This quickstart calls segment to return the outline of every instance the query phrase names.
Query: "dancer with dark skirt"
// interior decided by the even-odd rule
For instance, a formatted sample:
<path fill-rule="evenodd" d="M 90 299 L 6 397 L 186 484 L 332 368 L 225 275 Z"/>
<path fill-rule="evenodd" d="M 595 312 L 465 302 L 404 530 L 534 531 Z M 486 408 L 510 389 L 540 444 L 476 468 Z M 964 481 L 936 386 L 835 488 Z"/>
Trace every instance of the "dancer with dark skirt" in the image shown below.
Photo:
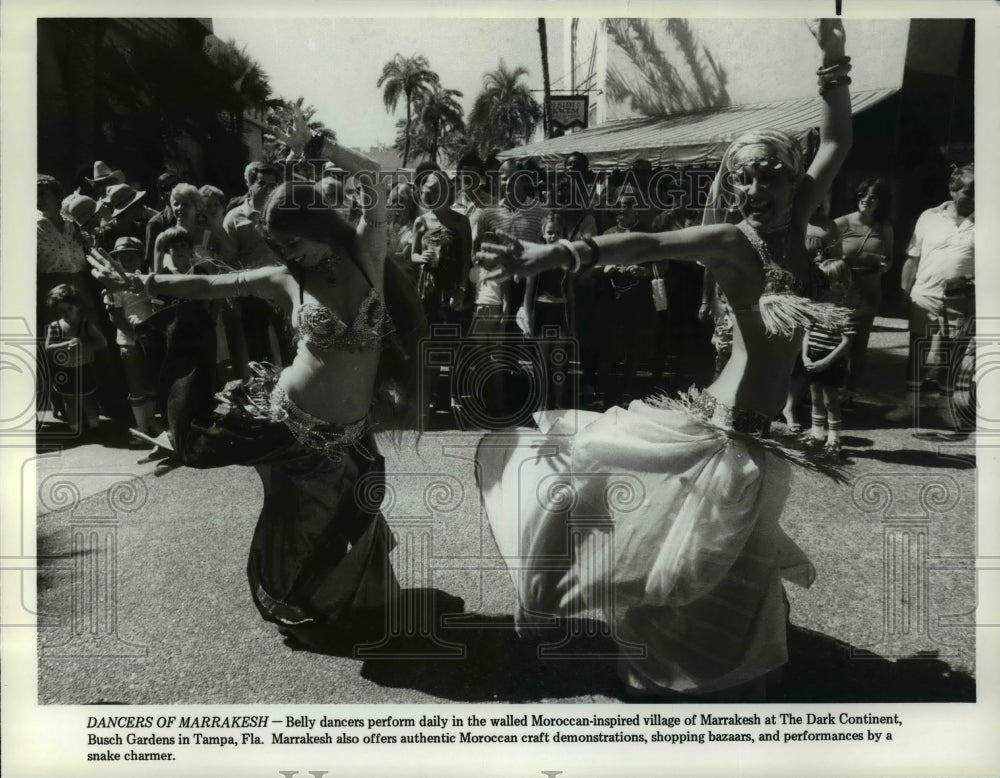
<path fill-rule="evenodd" d="M 357 640 L 382 626 L 386 607 L 398 595 L 398 583 L 388 560 L 393 538 L 379 509 L 384 483 L 384 464 L 374 441 L 375 416 L 386 417 L 406 403 L 405 387 L 387 387 L 378 379 L 383 346 L 395 324 L 397 331 L 420 322 L 390 322 L 383 292 L 386 248 L 386 193 L 375 162 L 323 139 L 323 147 L 308 149 L 309 159 L 327 158 L 367 182 L 367 210 L 356 229 L 322 204 L 320 193 L 310 182 L 288 182 L 271 193 L 261 216 L 262 233 L 283 264 L 211 276 L 122 275 L 106 255 L 92 257 L 93 273 L 108 288 L 143 288 L 150 294 L 202 300 L 254 295 L 280 306 L 290 317 L 299 338 L 293 363 L 280 372 L 270 366 L 253 363 L 254 378 L 230 385 L 213 398 L 211 366 L 200 365 L 174 382 L 168 403 L 173 447 L 186 465 L 199 468 L 239 464 L 256 466 L 264 485 L 264 501 L 251 545 L 247 570 L 251 593 L 262 616 L 292 638 L 308 646 L 321 647 L 338 640 Z M 317 144 L 300 114 L 284 141 L 296 155 Z"/>

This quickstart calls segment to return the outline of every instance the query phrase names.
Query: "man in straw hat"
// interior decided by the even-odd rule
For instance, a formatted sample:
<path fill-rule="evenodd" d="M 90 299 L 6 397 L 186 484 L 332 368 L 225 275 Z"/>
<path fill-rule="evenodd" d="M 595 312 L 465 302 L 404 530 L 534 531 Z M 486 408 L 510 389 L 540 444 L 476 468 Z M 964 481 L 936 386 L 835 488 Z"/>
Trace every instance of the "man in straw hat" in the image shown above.
<path fill-rule="evenodd" d="M 103 161 L 95 161 L 93 168 L 93 178 L 86 178 L 87 182 L 90 184 L 94 191 L 96 199 L 104 197 L 108 189 L 111 185 L 124 183 L 125 179 L 125 173 L 118 169 L 113 169 Z"/>
<path fill-rule="evenodd" d="M 78 193 L 73 193 L 63 201 L 63 212 L 70 220 L 76 224 L 88 250 L 93 248 L 106 223 L 111 217 L 111 213 L 103 203 L 99 203 L 92 198 Z"/>
<path fill-rule="evenodd" d="M 141 202 L 147 192 L 142 190 L 137 191 L 127 184 L 114 184 L 108 188 L 107 193 L 102 202 L 111 213 L 111 218 L 109 227 L 99 241 L 100 247 L 110 251 L 119 237 L 144 238 L 146 227 L 143 219 L 144 213 Z"/>

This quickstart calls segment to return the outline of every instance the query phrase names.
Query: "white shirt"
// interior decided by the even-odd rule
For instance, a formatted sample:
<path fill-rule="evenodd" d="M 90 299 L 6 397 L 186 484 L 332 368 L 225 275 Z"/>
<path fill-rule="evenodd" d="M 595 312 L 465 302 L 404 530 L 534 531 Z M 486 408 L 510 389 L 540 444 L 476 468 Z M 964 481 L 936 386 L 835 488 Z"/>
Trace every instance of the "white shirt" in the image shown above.
<path fill-rule="evenodd" d="M 918 265 L 910 297 L 914 303 L 932 312 L 939 312 L 944 304 L 944 287 L 947 281 L 964 276 L 975 276 L 974 261 L 975 257 L 974 240 L 975 213 L 956 223 L 954 205 L 950 200 L 938 206 L 924 211 L 917 221 L 907 252 L 908 256 L 918 258 Z"/>

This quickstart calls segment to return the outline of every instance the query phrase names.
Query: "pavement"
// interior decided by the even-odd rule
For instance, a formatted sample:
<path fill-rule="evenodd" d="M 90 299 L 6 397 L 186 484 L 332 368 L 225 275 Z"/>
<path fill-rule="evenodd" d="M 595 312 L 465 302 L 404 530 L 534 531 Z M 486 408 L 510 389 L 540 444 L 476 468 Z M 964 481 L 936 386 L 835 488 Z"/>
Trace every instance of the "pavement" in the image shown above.
<path fill-rule="evenodd" d="M 144 453 L 93 443 L 45 448 L 59 441 L 40 437 L 38 467 L 38 696 L 40 703 L 81 704 L 540 702 L 628 702 L 614 672 L 613 646 L 598 621 L 571 623 L 561 649 L 549 657 L 537 645 L 520 643 L 513 632 L 514 590 L 481 509 L 472 460 L 481 432 L 451 430 L 383 444 L 389 482 L 383 510 L 399 541 L 392 560 L 407 597 L 387 639 L 318 654 L 290 644 L 260 618 L 250 598 L 245 575 L 246 556 L 263 493 L 253 469 L 234 467 L 204 471 L 181 468 L 156 478 L 153 463 L 135 464 Z M 786 585 L 790 603 L 789 664 L 771 680 L 767 700 L 792 702 L 943 701 L 975 699 L 976 462 L 974 438 L 951 441 L 913 437 L 911 425 L 885 423 L 882 415 L 901 400 L 906 347 L 905 321 L 879 318 L 872 337 L 870 384 L 887 390 L 862 394 L 845 420 L 846 484 L 798 468 L 781 525 L 812 559 L 818 576 L 809 590 Z"/>

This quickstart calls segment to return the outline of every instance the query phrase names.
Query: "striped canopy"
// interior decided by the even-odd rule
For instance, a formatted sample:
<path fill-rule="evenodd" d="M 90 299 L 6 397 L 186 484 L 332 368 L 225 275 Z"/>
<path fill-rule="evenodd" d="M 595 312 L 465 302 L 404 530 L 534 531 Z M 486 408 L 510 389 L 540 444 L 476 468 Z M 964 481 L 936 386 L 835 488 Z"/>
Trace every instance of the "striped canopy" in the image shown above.
<path fill-rule="evenodd" d="M 708 166 L 717 165 L 730 142 L 747 131 L 763 129 L 778 129 L 800 138 L 820 122 L 822 104 L 820 98 L 813 97 L 740 105 L 657 118 L 641 117 L 607 122 L 593 128 L 511 149 L 498 154 L 500 158 L 536 156 L 549 168 L 558 165 L 570 152 L 579 151 L 587 155 L 592 170 L 623 168 L 640 157 L 649 160 L 654 167 L 666 167 L 696 165 Z M 897 87 L 852 92 L 852 105 L 855 115 L 869 109 L 897 92 Z"/>

